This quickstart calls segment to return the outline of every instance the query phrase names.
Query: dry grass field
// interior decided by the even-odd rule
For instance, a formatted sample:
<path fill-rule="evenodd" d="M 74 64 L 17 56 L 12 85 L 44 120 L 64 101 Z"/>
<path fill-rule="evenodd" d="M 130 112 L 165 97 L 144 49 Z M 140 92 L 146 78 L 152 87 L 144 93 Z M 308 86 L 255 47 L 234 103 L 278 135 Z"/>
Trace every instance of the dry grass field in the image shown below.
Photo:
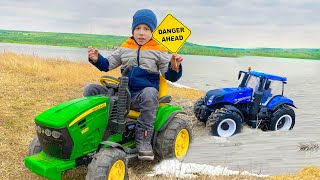
<path fill-rule="evenodd" d="M 44 59 L 33 56 L 25 55 L 18 55 L 10 52 L 0 53 L 0 154 L 0 179 L 43 179 L 29 171 L 24 165 L 24 158 L 28 152 L 28 146 L 35 134 L 34 120 L 34 116 L 43 111 L 61 102 L 77 98 L 82 96 L 83 87 L 88 83 L 98 83 L 99 77 L 103 75 L 119 76 L 119 69 L 106 73 L 100 72 L 94 67 L 88 63 L 84 62 L 71 62 L 55 59 Z M 151 169 L 156 162 L 136 162 L 129 167 L 129 175 L 130 179 L 178 179 L 174 177 L 154 177 L 150 178 L 145 176 L 145 172 Z M 282 175 L 271 177 L 271 179 L 313 179 L 320 178 L 320 167 L 308 167 L 293 175 Z M 176 99 L 186 99 L 193 103 L 204 92 L 196 90 L 170 87 L 169 93 Z M 67 172 L 63 175 L 63 179 L 84 179 L 86 172 L 86 167 L 81 167 Z M 260 179 L 255 177 L 238 175 L 230 176 L 211 176 L 201 175 L 196 179 Z"/>

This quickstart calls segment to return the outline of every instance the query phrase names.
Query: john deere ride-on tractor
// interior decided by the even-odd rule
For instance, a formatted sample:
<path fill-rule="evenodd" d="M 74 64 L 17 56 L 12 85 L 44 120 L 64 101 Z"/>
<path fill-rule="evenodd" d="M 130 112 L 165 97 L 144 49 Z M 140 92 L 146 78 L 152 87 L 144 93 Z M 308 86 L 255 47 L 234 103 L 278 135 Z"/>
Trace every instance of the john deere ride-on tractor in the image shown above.
<path fill-rule="evenodd" d="M 88 172 L 85 179 L 127 179 L 128 168 L 127 163 L 131 160 L 137 160 L 137 152 L 135 148 L 135 127 L 139 113 L 130 109 L 130 93 L 128 89 L 128 78 L 124 76 L 119 79 L 107 76 L 103 76 L 99 81 L 104 85 L 109 88 L 108 96 L 98 96 L 84 97 L 68 101 L 55 106 L 43 112 L 35 117 L 36 131 L 36 135 L 30 145 L 29 154 L 25 159 L 25 166 L 33 172 L 41 176 L 51 179 L 61 179 L 63 172 L 74 168 L 81 165 L 88 165 Z M 179 107 L 168 104 L 172 98 L 167 95 L 167 81 L 161 76 L 159 87 L 159 106 L 154 127 L 155 131 L 152 142 L 155 155 L 159 160 L 167 158 L 175 158 L 182 159 L 186 154 L 188 150 L 191 137 L 191 131 L 186 121 L 175 116 L 184 111 Z"/>
<path fill-rule="evenodd" d="M 294 127 L 295 121 L 295 113 L 291 107 L 295 107 L 295 106 L 292 100 L 284 96 L 284 85 L 287 81 L 288 78 L 260 72 L 250 71 L 250 67 L 248 72 L 243 71 L 239 71 L 238 78 L 239 80 L 242 74 L 244 74 L 241 84 L 235 88 L 223 88 L 210 90 L 194 104 L 194 113 L 198 120 L 205 123 L 211 128 L 211 133 L 215 136 L 228 137 L 240 132 L 244 123 L 253 128 L 259 128 L 265 131 L 268 130 L 274 131 L 281 130 L 290 130 Z"/>

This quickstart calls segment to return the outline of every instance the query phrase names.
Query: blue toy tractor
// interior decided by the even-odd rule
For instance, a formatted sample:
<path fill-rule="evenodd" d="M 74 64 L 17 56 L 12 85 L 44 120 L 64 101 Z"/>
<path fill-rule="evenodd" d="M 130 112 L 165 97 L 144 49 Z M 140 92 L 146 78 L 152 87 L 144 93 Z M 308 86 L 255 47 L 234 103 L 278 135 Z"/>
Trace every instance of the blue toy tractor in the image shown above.
<path fill-rule="evenodd" d="M 259 128 L 265 131 L 290 130 L 294 127 L 295 121 L 295 113 L 291 107 L 295 107 L 294 102 L 283 95 L 284 89 L 284 85 L 287 81 L 286 77 L 277 76 L 261 72 L 251 71 L 249 67 L 248 72 L 243 71 L 239 71 L 238 80 L 240 79 L 242 74 L 245 74 L 238 88 L 223 88 L 210 90 L 194 104 L 194 113 L 198 120 L 211 127 L 211 132 L 213 136 L 229 137 L 241 131 L 243 124 L 246 124 L 253 128 Z"/>

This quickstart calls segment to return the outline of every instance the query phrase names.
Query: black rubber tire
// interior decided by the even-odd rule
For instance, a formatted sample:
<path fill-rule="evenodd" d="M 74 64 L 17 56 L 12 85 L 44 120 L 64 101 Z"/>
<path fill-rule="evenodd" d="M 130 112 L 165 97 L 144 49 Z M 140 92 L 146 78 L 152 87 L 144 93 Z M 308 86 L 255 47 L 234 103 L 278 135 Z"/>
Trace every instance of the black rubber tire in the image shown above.
<path fill-rule="evenodd" d="M 243 126 L 241 116 L 237 113 L 233 111 L 230 111 L 225 108 L 220 108 L 211 114 L 208 118 L 207 126 L 211 126 L 211 133 L 213 136 L 228 137 L 232 136 L 235 134 L 240 133 Z M 221 136 L 221 134 L 219 134 L 218 129 L 221 122 L 225 120 L 226 119 L 230 119 L 234 122 L 236 126 L 235 130 L 231 135 L 227 136 Z"/>
<path fill-rule="evenodd" d="M 207 119 L 209 115 L 205 115 L 205 112 L 202 112 L 205 110 L 201 107 L 204 106 L 205 106 L 204 97 L 199 98 L 194 104 L 193 109 L 194 114 L 198 121 L 205 123 L 206 123 Z"/>
<path fill-rule="evenodd" d="M 168 124 L 167 128 L 160 132 L 159 133 L 156 138 L 155 148 L 156 158 L 160 160 L 164 159 L 177 158 L 175 154 L 175 144 L 177 136 L 180 131 L 184 129 L 188 131 L 189 137 L 189 141 L 188 148 L 189 146 L 191 141 L 192 135 L 192 133 L 189 126 L 185 120 L 176 117 L 172 119 L 172 121 Z M 182 158 L 184 157 L 180 158 L 178 159 L 184 159 Z"/>
<path fill-rule="evenodd" d="M 40 153 L 42 150 L 42 148 L 41 148 L 39 140 L 37 135 L 36 134 L 29 146 L 29 151 L 28 155 L 31 155 Z"/>
<path fill-rule="evenodd" d="M 128 179 L 128 163 L 126 159 L 126 153 L 123 151 L 117 148 L 110 148 L 106 149 L 101 149 L 98 153 L 94 155 L 92 160 L 90 164 L 88 166 L 88 172 L 85 179 L 88 180 L 103 180 L 108 179 L 108 178 L 111 168 L 114 164 L 116 161 L 120 160 L 124 163 L 125 167 L 125 171 L 124 178 L 126 180 Z"/>
<path fill-rule="evenodd" d="M 295 114 L 294 110 L 290 107 L 286 105 L 283 105 L 274 112 L 271 117 L 270 122 L 268 126 L 270 131 L 276 131 L 277 129 L 276 125 L 279 118 L 285 115 L 289 115 L 291 117 L 292 121 L 292 122 L 289 129 L 287 130 L 292 130 L 295 124 Z"/>

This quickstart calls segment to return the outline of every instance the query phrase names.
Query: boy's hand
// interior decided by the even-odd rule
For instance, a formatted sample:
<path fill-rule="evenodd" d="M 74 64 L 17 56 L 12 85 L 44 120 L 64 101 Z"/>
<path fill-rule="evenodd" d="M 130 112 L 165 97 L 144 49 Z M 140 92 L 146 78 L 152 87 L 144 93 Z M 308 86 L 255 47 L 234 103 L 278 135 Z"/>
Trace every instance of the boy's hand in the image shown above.
<path fill-rule="evenodd" d="M 170 61 L 171 63 L 171 68 L 177 72 L 179 72 L 180 67 L 179 69 L 179 67 L 182 61 L 183 61 L 183 57 L 181 55 L 177 54 L 173 54 Z"/>
<path fill-rule="evenodd" d="M 89 46 L 88 49 L 88 56 L 93 62 L 97 62 L 98 60 L 98 55 L 99 53 L 97 49 L 92 47 L 93 46 Z"/>

